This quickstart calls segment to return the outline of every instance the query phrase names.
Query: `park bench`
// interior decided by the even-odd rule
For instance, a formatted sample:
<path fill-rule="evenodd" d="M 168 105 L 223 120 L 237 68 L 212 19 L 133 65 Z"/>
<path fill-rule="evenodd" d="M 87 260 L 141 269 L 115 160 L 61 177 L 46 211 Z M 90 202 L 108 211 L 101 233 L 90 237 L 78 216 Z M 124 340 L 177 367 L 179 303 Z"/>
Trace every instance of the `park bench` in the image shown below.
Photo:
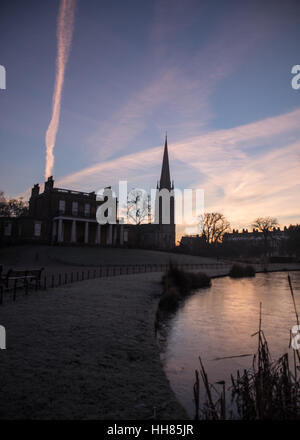
<path fill-rule="evenodd" d="M 28 287 L 33 281 L 35 284 L 35 286 L 37 290 L 40 286 L 41 274 L 44 269 L 45 268 L 42 268 L 38 269 L 30 269 L 22 270 L 10 269 L 5 276 L 2 276 L 2 281 L 4 281 L 5 288 L 9 288 L 10 283 L 12 282 L 14 287 L 14 289 L 15 289 L 20 281 L 23 285 L 23 287 Z"/>

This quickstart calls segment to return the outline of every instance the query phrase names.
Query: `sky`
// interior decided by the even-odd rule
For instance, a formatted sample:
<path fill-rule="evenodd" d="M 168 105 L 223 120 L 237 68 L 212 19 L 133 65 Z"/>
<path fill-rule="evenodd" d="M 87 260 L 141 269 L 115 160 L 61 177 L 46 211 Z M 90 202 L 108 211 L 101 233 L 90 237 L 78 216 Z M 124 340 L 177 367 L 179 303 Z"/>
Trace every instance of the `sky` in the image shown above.
<path fill-rule="evenodd" d="M 292 67 L 300 63 L 300 1 L 272 1 L 128 0 L 77 0 L 72 39 L 63 82 L 60 117 L 54 150 L 54 177 L 56 186 L 77 190 L 94 191 L 109 185 L 116 189 L 119 180 L 127 180 L 129 189 L 136 187 L 148 190 L 155 187 L 160 175 L 165 133 L 168 132 L 169 155 L 172 178 L 176 188 L 199 188 L 204 190 L 205 212 L 221 211 L 235 228 L 248 227 L 255 218 L 261 216 L 275 216 L 281 225 L 300 222 L 300 91 L 292 88 Z M 0 90 L 0 188 L 8 196 L 27 196 L 34 183 L 43 184 L 45 169 L 45 137 L 52 113 L 52 102 L 56 71 L 57 41 L 57 20 L 60 2 L 55 0 L 0 0 L 0 64 L 6 68 L 6 90 Z"/>

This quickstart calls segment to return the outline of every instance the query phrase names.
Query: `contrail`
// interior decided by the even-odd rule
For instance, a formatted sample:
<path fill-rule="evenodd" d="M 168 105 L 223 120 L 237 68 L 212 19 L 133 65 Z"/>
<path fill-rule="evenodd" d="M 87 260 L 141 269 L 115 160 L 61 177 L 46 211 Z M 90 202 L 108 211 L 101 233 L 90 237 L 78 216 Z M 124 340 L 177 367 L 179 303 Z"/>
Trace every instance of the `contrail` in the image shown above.
<path fill-rule="evenodd" d="M 46 132 L 45 140 L 46 146 L 46 154 L 45 179 L 47 179 L 52 173 L 54 162 L 54 154 L 53 154 L 59 122 L 61 103 L 62 90 L 64 81 L 65 70 L 71 46 L 73 29 L 74 25 L 75 11 L 76 0 L 61 0 L 58 16 L 57 25 L 57 49 L 56 70 L 56 74 L 52 106 L 52 116 Z"/>

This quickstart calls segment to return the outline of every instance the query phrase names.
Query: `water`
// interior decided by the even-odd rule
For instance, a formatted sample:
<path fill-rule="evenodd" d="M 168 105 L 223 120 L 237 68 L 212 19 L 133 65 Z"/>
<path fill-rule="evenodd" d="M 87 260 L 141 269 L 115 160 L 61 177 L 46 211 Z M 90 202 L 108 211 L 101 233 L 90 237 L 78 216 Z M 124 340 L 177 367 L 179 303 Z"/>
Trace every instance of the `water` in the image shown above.
<path fill-rule="evenodd" d="M 190 417 L 194 417 L 193 386 L 195 379 L 195 369 L 199 369 L 199 354 L 203 362 L 210 382 L 214 383 L 221 380 L 225 380 L 227 389 L 230 384 L 230 374 L 235 373 L 237 369 L 251 368 L 252 362 L 252 356 L 257 350 L 257 336 L 250 336 L 258 330 L 260 301 L 262 304 L 262 328 L 268 341 L 270 351 L 273 359 L 277 359 L 286 352 L 292 353 L 292 349 L 288 349 L 290 338 L 290 328 L 296 324 L 296 319 L 288 283 L 286 271 L 277 273 L 257 274 L 255 278 L 231 279 L 229 277 L 213 279 L 211 288 L 201 289 L 188 298 L 180 309 L 169 320 L 164 323 L 159 335 L 159 340 L 161 344 L 161 356 L 166 373 L 172 387 L 178 399 L 186 409 Z M 289 272 L 292 280 L 297 307 L 300 314 L 300 272 Z M 233 359 L 215 360 L 221 357 L 244 355 L 252 355 Z"/>

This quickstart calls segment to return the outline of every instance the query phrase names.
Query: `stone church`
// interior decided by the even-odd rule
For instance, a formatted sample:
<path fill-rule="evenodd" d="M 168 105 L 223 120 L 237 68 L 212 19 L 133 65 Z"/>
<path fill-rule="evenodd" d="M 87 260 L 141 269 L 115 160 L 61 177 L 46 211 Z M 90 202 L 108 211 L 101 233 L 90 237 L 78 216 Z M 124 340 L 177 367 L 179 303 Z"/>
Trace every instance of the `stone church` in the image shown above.
<path fill-rule="evenodd" d="M 159 249 L 165 250 L 175 248 L 175 211 L 174 188 L 174 182 L 171 183 L 168 150 L 167 137 L 166 135 L 160 180 L 157 184 L 156 192 L 155 215 L 155 219 L 154 223 L 135 225 L 130 228 L 129 235 L 131 238 L 130 242 L 135 242 L 136 247 Z M 164 214 L 166 214 L 166 220 L 164 220 Z M 167 195 L 164 200 L 163 194 Z"/>

